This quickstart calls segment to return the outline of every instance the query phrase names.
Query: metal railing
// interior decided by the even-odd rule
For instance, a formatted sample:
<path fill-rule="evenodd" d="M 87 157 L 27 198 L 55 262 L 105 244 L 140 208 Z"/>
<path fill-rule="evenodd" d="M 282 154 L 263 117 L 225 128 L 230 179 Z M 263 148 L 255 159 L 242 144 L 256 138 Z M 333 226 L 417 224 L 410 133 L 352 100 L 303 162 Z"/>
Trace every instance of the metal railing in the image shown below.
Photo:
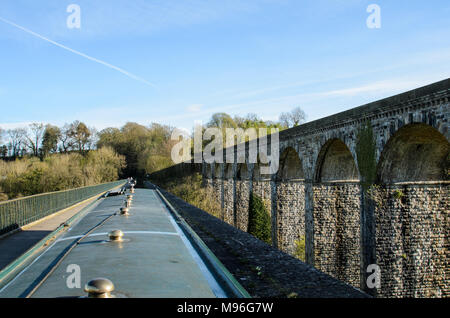
<path fill-rule="evenodd" d="M 59 211 L 85 200 L 91 197 L 125 184 L 127 180 L 121 180 L 113 182 L 73 189 L 55 192 L 40 194 L 12 200 L 0 203 L 0 235 L 7 233 Z"/>

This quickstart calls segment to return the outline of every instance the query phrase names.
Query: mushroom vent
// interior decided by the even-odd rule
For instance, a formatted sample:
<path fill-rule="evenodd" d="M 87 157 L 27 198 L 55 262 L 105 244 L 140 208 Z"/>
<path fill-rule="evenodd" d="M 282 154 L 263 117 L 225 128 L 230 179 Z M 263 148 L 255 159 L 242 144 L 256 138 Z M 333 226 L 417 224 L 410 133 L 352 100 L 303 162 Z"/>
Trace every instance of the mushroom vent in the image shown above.
<path fill-rule="evenodd" d="M 97 278 L 88 282 L 85 286 L 84 291 L 88 293 L 88 297 L 91 298 L 112 298 L 111 292 L 114 291 L 114 285 L 109 279 L 103 278 Z"/>
<path fill-rule="evenodd" d="M 110 232 L 109 231 L 108 236 L 110 241 L 122 241 L 123 239 L 124 233 L 120 230 L 114 230 Z"/>

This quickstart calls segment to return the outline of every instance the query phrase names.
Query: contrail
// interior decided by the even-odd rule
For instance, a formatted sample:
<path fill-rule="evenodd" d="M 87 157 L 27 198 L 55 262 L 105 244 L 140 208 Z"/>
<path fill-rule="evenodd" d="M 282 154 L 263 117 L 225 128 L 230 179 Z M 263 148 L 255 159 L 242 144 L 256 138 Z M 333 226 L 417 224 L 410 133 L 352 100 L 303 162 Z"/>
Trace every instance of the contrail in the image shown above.
<path fill-rule="evenodd" d="M 83 57 L 87 59 L 103 65 L 107 67 L 115 70 L 135 80 L 139 81 L 148 85 L 152 87 L 156 87 L 155 85 L 149 82 L 144 79 L 133 74 L 125 70 L 113 65 L 85 54 L 81 52 L 77 51 L 59 43 L 52 40 L 32 31 L 26 28 L 16 24 L 1 17 L 0 16 L 0 20 L 8 24 L 24 31 L 32 35 L 50 43 L 55 45 L 68 51 Z"/>

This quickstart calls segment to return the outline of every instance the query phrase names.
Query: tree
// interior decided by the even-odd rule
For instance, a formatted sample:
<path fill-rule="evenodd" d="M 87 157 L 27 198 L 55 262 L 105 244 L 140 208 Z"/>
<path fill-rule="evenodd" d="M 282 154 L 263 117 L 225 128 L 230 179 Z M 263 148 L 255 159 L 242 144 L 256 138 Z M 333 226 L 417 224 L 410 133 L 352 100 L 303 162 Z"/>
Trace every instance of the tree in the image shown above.
<path fill-rule="evenodd" d="M 59 127 L 53 126 L 49 124 L 45 128 L 42 141 L 42 152 L 44 156 L 48 155 L 50 153 L 54 153 L 57 151 L 58 147 L 58 139 L 59 141 L 61 135 L 61 131 Z"/>
<path fill-rule="evenodd" d="M 60 152 L 62 152 L 66 153 L 72 149 L 74 145 L 74 143 L 71 137 L 71 125 L 69 124 L 65 124 L 60 130 L 60 134 L 59 138 L 60 144 Z"/>
<path fill-rule="evenodd" d="M 44 133 L 45 127 L 42 123 L 33 123 L 29 125 L 29 126 L 31 133 L 31 137 L 27 132 L 25 135 L 25 143 L 26 145 L 30 150 L 34 156 L 38 156 L 42 137 Z"/>
<path fill-rule="evenodd" d="M 284 112 L 280 114 L 279 120 L 282 125 L 289 128 L 297 126 L 305 122 L 306 118 L 306 114 L 305 113 L 300 107 L 295 107 L 292 111 L 288 112 Z"/>
<path fill-rule="evenodd" d="M 0 157 L 5 158 L 7 157 L 8 151 L 8 147 L 6 145 L 2 145 L 1 147 L 0 145 Z"/>
<path fill-rule="evenodd" d="M 126 176 L 137 176 L 163 169 L 173 164 L 171 157 L 171 150 L 176 141 L 172 141 L 171 138 L 173 128 L 169 126 L 153 123 L 148 127 L 135 123 L 129 122 L 120 129 L 114 128 L 108 128 L 104 129 L 98 133 L 97 149 L 107 146 L 112 147 L 116 152 L 125 156 L 127 165 L 126 169 L 124 172 Z"/>
<path fill-rule="evenodd" d="M 89 127 L 89 130 L 91 134 L 86 145 L 86 149 L 88 150 L 92 150 L 96 149 L 96 146 L 98 142 L 98 130 L 94 127 Z"/>
<path fill-rule="evenodd" d="M 68 136 L 72 141 L 74 143 L 72 143 L 76 150 L 80 152 L 84 152 L 85 151 L 87 146 L 90 142 L 91 132 L 87 126 L 82 122 L 78 121 L 74 121 L 69 127 Z"/>
<path fill-rule="evenodd" d="M 113 148 L 117 148 L 118 143 L 120 143 L 121 133 L 120 129 L 111 127 L 109 127 L 100 131 L 98 134 L 97 148 L 100 148 L 105 146 L 109 146 Z"/>
<path fill-rule="evenodd" d="M 225 113 L 216 113 L 214 114 L 213 114 L 210 120 L 207 124 L 206 126 L 208 127 L 227 128 L 237 128 L 237 126 L 233 119 L 232 120 L 231 116 Z"/>
<path fill-rule="evenodd" d="M 22 147 L 25 140 L 25 137 L 27 133 L 25 128 L 16 128 L 14 129 L 9 129 L 7 132 L 8 137 L 9 141 L 8 147 L 10 150 L 12 157 L 16 157 L 23 151 Z"/>

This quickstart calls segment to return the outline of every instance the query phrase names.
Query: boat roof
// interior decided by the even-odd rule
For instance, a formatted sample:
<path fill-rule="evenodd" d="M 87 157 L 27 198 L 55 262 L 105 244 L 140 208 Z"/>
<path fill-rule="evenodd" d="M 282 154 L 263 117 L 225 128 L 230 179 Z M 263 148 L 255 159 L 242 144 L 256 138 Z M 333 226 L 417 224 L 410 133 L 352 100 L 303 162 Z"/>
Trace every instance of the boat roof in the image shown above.
<path fill-rule="evenodd" d="M 15 270 L 14 275 L 0 286 L 0 297 L 83 297 L 87 295 L 83 288 L 91 279 L 105 277 L 113 282 L 115 289 L 112 294 L 116 297 L 200 298 L 227 297 L 227 293 L 206 264 L 197 247 L 185 234 L 185 230 L 180 227 L 181 223 L 165 203 L 156 190 L 136 189 L 127 217 L 118 213 L 124 203 L 125 195 L 103 197 L 79 213 L 76 220 L 67 229 L 45 248 Z M 114 230 L 121 230 L 124 235 L 121 242 L 111 241 L 108 237 L 108 233 Z M 77 265 L 79 269 L 80 284 L 76 286 L 73 274 Z"/>

